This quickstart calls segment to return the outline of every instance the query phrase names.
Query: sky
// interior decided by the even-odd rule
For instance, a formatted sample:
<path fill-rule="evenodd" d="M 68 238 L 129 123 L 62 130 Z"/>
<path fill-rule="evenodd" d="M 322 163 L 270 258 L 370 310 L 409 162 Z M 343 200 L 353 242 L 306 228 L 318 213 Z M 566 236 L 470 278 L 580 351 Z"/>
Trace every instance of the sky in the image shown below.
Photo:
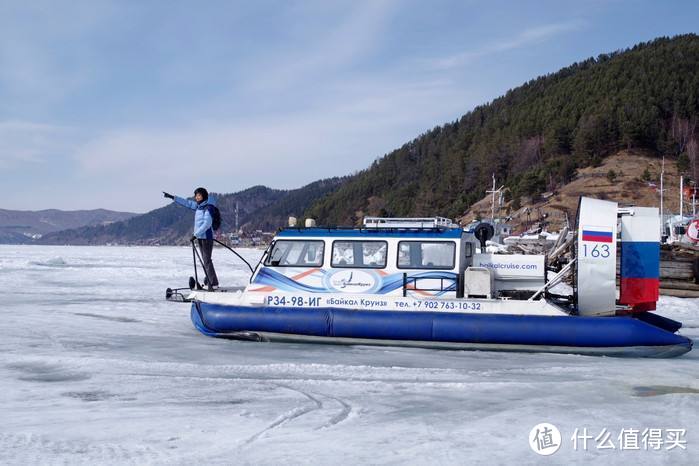
<path fill-rule="evenodd" d="M 0 208 L 22 210 L 103 208 L 141 213 L 167 204 L 160 191 L 188 196 L 198 185 L 223 194 L 259 185 L 291 190 L 321 178 L 351 174 L 434 127 L 454 120 L 476 107 L 529 80 L 579 61 L 659 37 L 698 32 L 699 1 L 570 1 L 366 0 L 336 1 L 218 1 L 0 0 Z"/>

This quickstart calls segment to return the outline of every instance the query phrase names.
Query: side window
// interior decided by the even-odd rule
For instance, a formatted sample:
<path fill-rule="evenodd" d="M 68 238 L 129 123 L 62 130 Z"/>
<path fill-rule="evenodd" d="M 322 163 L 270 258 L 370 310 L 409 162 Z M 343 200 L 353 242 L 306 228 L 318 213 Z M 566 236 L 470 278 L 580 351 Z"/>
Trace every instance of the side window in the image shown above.
<path fill-rule="evenodd" d="M 470 242 L 465 242 L 464 244 L 463 242 L 464 252 L 464 257 L 472 257 L 473 253 L 472 243 Z"/>
<path fill-rule="evenodd" d="M 338 268 L 346 267 L 357 268 L 383 268 L 386 266 L 387 250 L 387 243 L 384 241 L 335 241 L 333 244 L 331 266 Z"/>
<path fill-rule="evenodd" d="M 455 242 L 417 241 L 403 241 L 399 242 L 398 261 L 398 268 L 420 269 L 424 268 L 431 269 L 453 269 L 455 260 Z"/>
<path fill-rule="evenodd" d="M 324 241 L 285 240 L 277 240 L 264 265 L 279 266 L 319 267 L 323 265 Z"/>

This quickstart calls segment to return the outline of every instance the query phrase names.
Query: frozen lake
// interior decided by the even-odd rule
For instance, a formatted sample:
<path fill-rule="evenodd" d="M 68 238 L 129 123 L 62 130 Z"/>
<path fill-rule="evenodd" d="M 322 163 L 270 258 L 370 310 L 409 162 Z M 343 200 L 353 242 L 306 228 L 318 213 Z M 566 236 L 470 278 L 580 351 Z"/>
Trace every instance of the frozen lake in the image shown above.
<path fill-rule="evenodd" d="M 0 283 L 5 291 L 0 332 L 0 464 L 477 464 L 587 463 L 599 459 L 605 464 L 699 464 L 699 347 L 681 358 L 662 360 L 605 358 L 568 355 L 444 351 L 419 349 L 255 343 L 213 339 L 200 335 L 189 322 L 189 305 L 164 302 L 165 287 L 185 286 L 191 271 L 191 250 L 185 248 L 0 246 Z M 683 335 L 699 340 L 699 300 L 661 299 L 661 314 L 684 322 Z M 559 451 L 545 459 L 529 448 L 529 431 L 540 422 L 552 423 L 562 434 Z M 245 284 L 248 270 L 227 251 L 217 249 L 213 255 L 222 284 Z M 571 440 L 576 428 L 591 435 L 586 450 Z M 261 251 L 241 250 L 250 261 L 256 261 Z"/>

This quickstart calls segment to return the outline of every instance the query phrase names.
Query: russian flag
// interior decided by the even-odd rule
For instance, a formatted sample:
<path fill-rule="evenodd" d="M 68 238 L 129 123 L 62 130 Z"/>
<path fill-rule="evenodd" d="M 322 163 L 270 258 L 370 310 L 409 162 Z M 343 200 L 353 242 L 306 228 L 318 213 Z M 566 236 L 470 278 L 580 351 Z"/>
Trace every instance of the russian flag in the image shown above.
<path fill-rule="evenodd" d="M 654 208 L 634 207 L 634 215 L 625 215 L 621 217 L 621 242 L 620 287 L 619 303 L 631 305 L 634 311 L 645 311 L 655 309 L 659 295 L 660 275 L 660 221 L 658 209 Z"/>
<path fill-rule="evenodd" d="M 598 228 L 583 228 L 582 237 L 582 241 L 598 242 L 605 243 L 613 243 L 613 235 L 612 231 L 605 231 Z"/>
<path fill-rule="evenodd" d="M 644 303 L 653 303 L 653 308 L 659 297 L 659 262 L 660 248 L 658 242 L 630 242 L 622 241 L 621 246 L 620 303 L 634 305 Z"/>

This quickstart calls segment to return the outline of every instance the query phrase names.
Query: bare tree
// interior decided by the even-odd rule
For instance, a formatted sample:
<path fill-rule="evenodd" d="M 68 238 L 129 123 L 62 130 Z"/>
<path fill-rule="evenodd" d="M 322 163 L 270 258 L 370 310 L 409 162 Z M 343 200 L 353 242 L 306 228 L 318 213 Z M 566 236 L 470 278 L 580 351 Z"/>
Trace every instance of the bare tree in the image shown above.
<path fill-rule="evenodd" d="M 690 164 L 692 172 L 692 179 L 697 181 L 697 158 L 699 154 L 699 144 L 696 138 L 692 137 L 688 142 L 686 146 L 686 151 Z"/>
<path fill-rule="evenodd" d="M 671 130 L 671 134 L 675 142 L 677 143 L 678 153 L 684 152 L 690 140 L 692 140 L 697 126 L 697 121 L 695 117 L 688 119 L 681 118 L 674 114 L 672 119 Z"/>
<path fill-rule="evenodd" d="M 518 153 L 514 160 L 513 167 L 513 171 L 524 171 L 536 165 L 541 161 L 542 155 L 542 150 L 544 139 L 542 135 L 536 135 L 520 142 L 517 151 Z"/>

